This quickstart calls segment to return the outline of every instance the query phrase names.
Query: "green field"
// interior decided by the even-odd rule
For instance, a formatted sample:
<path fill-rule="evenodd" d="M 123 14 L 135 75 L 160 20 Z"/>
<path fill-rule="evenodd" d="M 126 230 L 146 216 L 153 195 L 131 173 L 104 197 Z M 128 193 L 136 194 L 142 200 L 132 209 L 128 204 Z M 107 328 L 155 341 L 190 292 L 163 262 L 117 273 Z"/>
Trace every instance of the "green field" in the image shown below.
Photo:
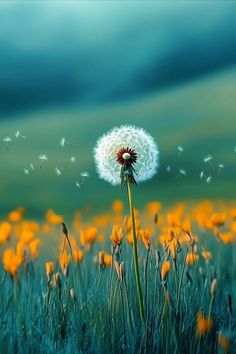
<path fill-rule="evenodd" d="M 93 148 L 99 136 L 114 126 L 122 124 L 132 124 L 143 127 L 155 137 L 160 149 L 160 173 L 149 183 L 139 186 L 136 195 L 136 202 L 138 206 L 150 199 L 160 199 L 165 202 L 185 199 L 214 198 L 235 199 L 235 167 L 236 155 L 233 150 L 236 143 L 236 107 L 235 103 L 236 81 L 236 68 L 231 69 L 216 74 L 141 98 L 87 109 L 78 108 L 74 105 L 64 108 L 25 113 L 1 122 L 0 128 L 1 138 L 13 135 L 18 128 L 28 139 L 13 139 L 8 152 L 2 143 L 0 155 L 1 166 L 0 173 L 0 209 L 4 211 L 18 205 L 26 206 L 33 213 L 37 214 L 49 207 L 55 208 L 60 212 L 67 213 L 86 204 L 92 204 L 95 208 L 106 209 L 114 198 L 126 196 L 121 189 L 111 187 L 96 176 L 93 160 Z M 214 164 L 223 163 L 225 167 L 220 176 L 210 166 L 204 165 L 202 160 L 208 153 L 214 157 Z M 91 174 L 83 189 L 75 189 L 75 182 L 82 170 L 87 170 Z M 60 177 L 56 176 L 54 168 L 66 165 L 70 156 L 76 156 L 79 162 L 67 168 Z M 199 179 L 199 173 L 203 169 L 214 178 L 209 185 Z M 38 156 L 42 152 L 50 158 L 40 171 Z M 30 176 L 25 176 L 23 170 L 31 162 L 37 167 Z M 64 137 L 76 146 L 60 147 L 59 143 L 60 137 Z M 179 167 L 187 170 L 187 176 L 175 180 Z M 180 158 L 176 149 L 178 145 L 183 145 L 185 150 Z M 167 175 L 166 165 L 171 165 L 173 171 Z"/>

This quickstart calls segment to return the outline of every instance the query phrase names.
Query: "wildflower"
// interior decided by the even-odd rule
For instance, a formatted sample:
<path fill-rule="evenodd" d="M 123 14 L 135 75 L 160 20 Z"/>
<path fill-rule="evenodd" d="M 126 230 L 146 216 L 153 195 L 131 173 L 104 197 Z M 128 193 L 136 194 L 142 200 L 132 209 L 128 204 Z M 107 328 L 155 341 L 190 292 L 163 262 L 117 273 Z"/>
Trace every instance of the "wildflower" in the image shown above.
<path fill-rule="evenodd" d="M 56 214 L 54 211 L 55 210 L 49 209 L 46 213 L 46 221 L 50 224 L 61 224 L 63 221 L 63 216 L 61 215 Z"/>
<path fill-rule="evenodd" d="M 142 238 L 144 244 L 147 250 L 151 249 L 150 248 L 151 243 L 150 236 L 150 232 L 149 230 L 141 229 L 143 230 L 139 230 L 139 234 Z"/>
<path fill-rule="evenodd" d="M 123 232 L 122 228 L 116 225 L 114 226 L 113 227 L 112 232 L 110 238 L 114 245 L 119 246 L 122 240 L 123 236 Z"/>
<path fill-rule="evenodd" d="M 13 249 L 9 248 L 5 250 L 3 254 L 3 264 L 5 269 L 11 276 L 15 276 L 21 263 L 21 258 L 16 254 L 15 253 Z"/>
<path fill-rule="evenodd" d="M 161 207 L 161 203 L 158 201 L 152 201 L 154 202 L 149 202 L 147 205 L 147 211 L 151 214 L 158 214 L 160 211 Z"/>
<path fill-rule="evenodd" d="M 75 262 L 80 263 L 83 261 L 84 255 L 83 251 L 80 249 L 76 249 L 74 252 L 74 258 Z"/>
<path fill-rule="evenodd" d="M 38 249 L 39 245 L 41 244 L 41 240 L 37 239 L 34 240 L 29 243 L 29 247 L 31 254 L 33 258 L 38 257 L 39 254 Z"/>
<path fill-rule="evenodd" d="M 210 223 L 215 226 L 220 226 L 224 225 L 227 219 L 227 215 L 224 213 L 213 213 L 210 218 Z"/>
<path fill-rule="evenodd" d="M 61 257 L 60 262 L 61 269 L 64 271 L 65 268 L 69 265 L 70 261 L 70 257 L 66 251 L 64 251 Z"/>
<path fill-rule="evenodd" d="M 46 262 L 45 266 L 46 270 L 46 272 L 48 279 L 49 280 L 53 272 L 54 268 L 54 263 L 52 262 Z"/>
<path fill-rule="evenodd" d="M 199 255 L 193 252 L 189 253 L 188 253 L 186 257 L 186 263 L 187 265 L 191 265 L 197 262 L 199 258 Z"/>
<path fill-rule="evenodd" d="M 229 339 L 220 332 L 217 335 L 217 339 L 219 347 L 223 350 L 224 353 L 228 353 L 229 349 L 230 343 Z"/>
<path fill-rule="evenodd" d="M 219 238 L 224 242 L 222 243 L 228 244 L 232 243 L 234 241 L 234 237 L 233 233 L 229 231 L 230 232 L 219 233 Z"/>
<path fill-rule="evenodd" d="M 80 241 L 81 245 L 85 247 L 89 250 L 91 250 L 92 246 L 96 239 L 97 235 L 97 228 L 95 227 L 90 227 L 86 229 L 80 231 Z"/>
<path fill-rule="evenodd" d="M 0 244 L 4 243 L 10 239 L 10 235 L 11 235 L 12 228 L 11 224 L 6 221 L 5 221 L 0 224 Z"/>
<path fill-rule="evenodd" d="M 200 310 L 197 315 L 197 333 L 199 337 L 206 335 L 206 333 L 210 331 L 213 325 L 213 322 L 211 318 L 206 318 L 202 312 Z"/>
<path fill-rule="evenodd" d="M 161 277 L 162 281 L 165 281 L 170 270 L 171 264 L 169 263 L 171 262 L 167 260 L 163 262 L 161 266 Z"/>
<path fill-rule="evenodd" d="M 158 158 L 159 152 L 156 144 L 151 136 L 142 129 L 129 125 L 115 128 L 99 139 L 94 150 L 94 155 L 98 173 L 101 178 L 113 185 L 120 185 L 122 181 L 120 176 L 121 170 L 121 166 L 126 166 L 126 170 L 125 173 L 130 173 L 135 171 L 130 168 L 135 165 L 136 182 L 143 182 L 153 177 L 157 171 L 158 165 Z"/>

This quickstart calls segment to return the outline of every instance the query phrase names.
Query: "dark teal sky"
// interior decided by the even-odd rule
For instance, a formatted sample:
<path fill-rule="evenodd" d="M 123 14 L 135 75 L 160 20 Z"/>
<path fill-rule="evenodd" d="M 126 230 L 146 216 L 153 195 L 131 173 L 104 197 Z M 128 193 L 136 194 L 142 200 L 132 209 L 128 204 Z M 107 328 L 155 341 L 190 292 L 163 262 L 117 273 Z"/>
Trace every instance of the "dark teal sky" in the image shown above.
<path fill-rule="evenodd" d="M 236 63 L 236 2 L 230 1 L 78 1 L 0 1 L 0 115 L 1 120 L 13 114 L 27 110 L 69 104 L 90 106 L 106 102 L 128 100 L 205 75 Z"/>

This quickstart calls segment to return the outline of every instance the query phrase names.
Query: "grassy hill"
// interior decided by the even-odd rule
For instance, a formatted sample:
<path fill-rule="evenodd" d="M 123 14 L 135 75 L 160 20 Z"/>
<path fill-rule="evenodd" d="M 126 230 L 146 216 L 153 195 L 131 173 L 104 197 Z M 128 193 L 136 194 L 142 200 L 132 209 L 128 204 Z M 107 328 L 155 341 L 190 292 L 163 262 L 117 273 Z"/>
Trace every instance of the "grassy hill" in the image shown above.
<path fill-rule="evenodd" d="M 140 99 L 107 106 L 93 107 L 86 110 L 73 107 L 28 113 L 0 123 L 0 137 L 11 136 L 19 129 L 28 139 L 14 138 L 8 152 L 2 142 L 0 152 L 0 208 L 3 212 L 18 205 L 26 206 L 31 212 L 36 214 L 49 207 L 54 207 L 58 212 L 68 213 L 87 204 L 91 204 L 100 210 L 106 209 L 114 198 L 126 198 L 125 192 L 119 188 L 111 187 L 96 176 L 93 161 L 93 148 L 99 136 L 114 126 L 122 124 L 132 124 L 143 127 L 155 137 L 160 149 L 160 172 L 153 180 L 137 187 L 136 202 L 138 206 L 151 199 L 160 199 L 167 203 L 179 199 L 220 198 L 235 199 L 236 155 L 234 148 L 236 144 L 236 106 L 235 102 L 236 82 L 236 68 L 226 71 Z M 222 163 L 226 166 L 218 177 L 218 171 L 203 163 L 203 157 L 210 153 L 214 158 L 213 164 Z M 91 174 L 84 188 L 76 189 L 75 182 L 82 170 L 87 170 Z M 212 183 L 208 184 L 199 179 L 199 172 L 204 169 L 213 179 Z M 38 157 L 41 152 L 47 154 L 49 159 L 40 171 Z M 24 175 L 23 169 L 33 162 L 35 169 L 29 176 Z M 75 146 L 60 147 L 59 141 L 63 136 Z M 175 179 L 179 168 L 185 168 L 188 175 Z M 56 175 L 53 168 L 66 166 L 61 177 Z M 179 157 L 176 149 L 178 145 L 184 145 L 184 153 Z M 68 162 L 70 156 L 76 156 L 78 161 L 74 164 Z M 169 175 L 165 169 L 168 164 L 173 168 Z"/>

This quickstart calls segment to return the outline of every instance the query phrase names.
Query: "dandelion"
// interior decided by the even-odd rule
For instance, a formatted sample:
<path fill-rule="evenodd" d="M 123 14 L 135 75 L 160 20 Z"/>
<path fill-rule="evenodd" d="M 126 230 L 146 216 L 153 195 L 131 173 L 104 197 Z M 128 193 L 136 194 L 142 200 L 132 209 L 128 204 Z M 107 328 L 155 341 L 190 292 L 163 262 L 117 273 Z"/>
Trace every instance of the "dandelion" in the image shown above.
<path fill-rule="evenodd" d="M 186 176 L 187 174 L 186 170 L 182 169 L 179 169 L 179 174 L 174 178 L 176 179 L 180 177 L 181 175 Z"/>
<path fill-rule="evenodd" d="M 6 146 L 6 149 L 8 152 L 9 148 L 9 144 L 12 140 L 11 137 L 6 136 L 6 137 L 3 138 L 3 142 L 4 142 Z"/>
<path fill-rule="evenodd" d="M 180 146 L 180 144 L 177 148 L 177 150 L 179 154 L 180 157 L 181 154 L 181 152 L 182 154 L 184 150 L 183 146 Z"/>
<path fill-rule="evenodd" d="M 213 169 L 215 169 L 212 163 L 213 157 L 211 155 L 207 155 L 207 156 L 203 158 L 203 162 L 205 163 L 209 163 Z"/>
<path fill-rule="evenodd" d="M 57 176 L 61 176 L 62 174 L 61 170 L 57 167 L 56 166 L 55 171 Z"/>
<path fill-rule="evenodd" d="M 17 138 L 21 137 L 20 138 L 26 139 L 26 137 L 21 134 L 20 133 L 19 129 L 15 134 L 15 137 Z"/>
<path fill-rule="evenodd" d="M 130 210 L 130 214 L 132 226 L 133 246 L 133 252 L 135 275 L 138 295 L 140 315 L 142 320 L 144 320 L 144 313 L 143 300 L 138 261 L 137 240 L 132 189 L 132 184 L 143 182 L 151 178 L 156 174 L 158 166 L 158 160 L 159 152 L 156 144 L 153 138 L 147 133 L 143 129 L 128 125 L 115 128 L 108 133 L 102 136 L 98 141 L 94 150 L 94 154 L 97 170 L 100 178 L 114 185 L 127 186 Z"/>
<path fill-rule="evenodd" d="M 218 164 L 218 169 L 219 167 L 218 172 L 218 176 L 219 176 L 221 171 L 224 167 L 224 164 Z"/>
<path fill-rule="evenodd" d="M 210 176 L 209 175 L 206 179 L 206 183 L 209 184 L 212 182 L 212 177 Z"/>

